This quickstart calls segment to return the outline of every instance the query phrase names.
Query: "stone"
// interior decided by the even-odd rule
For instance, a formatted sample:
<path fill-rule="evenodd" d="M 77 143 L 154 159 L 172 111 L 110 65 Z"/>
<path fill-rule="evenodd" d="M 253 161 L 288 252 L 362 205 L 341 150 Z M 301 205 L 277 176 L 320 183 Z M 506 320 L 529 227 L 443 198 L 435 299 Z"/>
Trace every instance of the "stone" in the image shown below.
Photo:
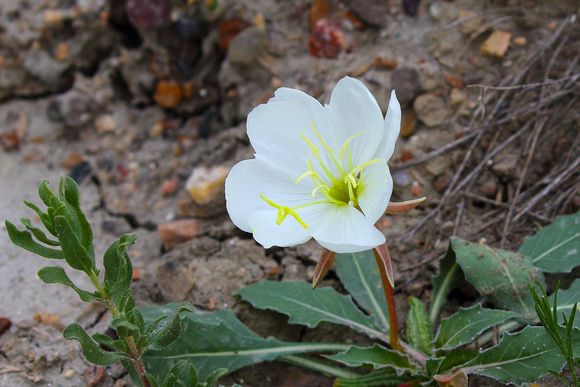
<path fill-rule="evenodd" d="M 389 0 L 352 0 L 350 6 L 350 12 L 359 19 L 370 26 L 382 28 L 382 27 L 386 27 L 390 10 L 390 4 Z"/>
<path fill-rule="evenodd" d="M 243 66 L 249 65 L 256 61 L 262 54 L 268 46 L 268 39 L 265 30 L 254 26 L 246 29 L 241 32 L 230 41 L 228 50 L 227 59 L 230 63 Z"/>
<path fill-rule="evenodd" d="M 170 20 L 171 6 L 172 2 L 165 0 L 126 0 L 125 6 L 127 17 L 132 24 L 139 29 L 146 29 L 154 27 L 161 27 L 169 24 Z"/>
<path fill-rule="evenodd" d="M 458 105 L 460 104 L 467 99 L 467 95 L 462 91 L 456 88 L 453 88 L 450 92 L 450 93 L 449 97 L 453 104 Z"/>
<path fill-rule="evenodd" d="M 424 94 L 418 97 L 417 97 L 414 103 L 414 109 L 417 115 L 417 118 L 428 127 L 435 127 L 444 123 L 448 115 L 448 110 L 443 99 L 433 94 Z"/>
<path fill-rule="evenodd" d="M 480 51 L 481 53 L 496 59 L 501 59 L 504 57 L 505 53 L 509 46 L 510 41 L 512 34 L 508 32 L 499 30 L 493 32 L 484 42 L 481 47 Z"/>
<path fill-rule="evenodd" d="M 322 19 L 317 21 L 316 25 L 307 41 L 307 44 L 310 55 L 317 57 L 331 58 L 335 58 L 347 49 L 348 45 L 346 37 L 342 31 L 340 22 L 335 20 Z"/>
<path fill-rule="evenodd" d="M 409 68 L 396 68 L 391 75 L 391 86 L 396 92 L 397 98 L 402 105 L 406 105 L 413 101 L 422 91 L 422 85 L 420 75 L 416 70 Z"/>
<path fill-rule="evenodd" d="M 398 66 L 398 62 L 394 59 L 387 57 L 382 56 L 378 56 L 376 57 L 375 58 L 375 65 L 377 68 L 386 69 L 394 69 Z"/>
<path fill-rule="evenodd" d="M 197 221 L 192 219 L 184 219 L 159 225 L 157 229 L 160 239 L 165 247 L 169 250 L 180 244 L 197 236 L 200 232 L 200 228 Z"/>
<path fill-rule="evenodd" d="M 156 89 L 156 92 L 154 96 L 155 101 L 161 106 L 165 108 L 174 108 L 178 107 L 183 99 L 183 94 L 182 90 L 180 86 L 176 81 L 170 80 L 163 80 L 158 82 Z"/>
<path fill-rule="evenodd" d="M 186 189 L 197 204 L 204 205 L 212 203 L 224 190 L 225 180 L 229 172 L 229 169 L 219 166 L 221 167 L 201 167 L 195 168 L 186 183 Z"/>

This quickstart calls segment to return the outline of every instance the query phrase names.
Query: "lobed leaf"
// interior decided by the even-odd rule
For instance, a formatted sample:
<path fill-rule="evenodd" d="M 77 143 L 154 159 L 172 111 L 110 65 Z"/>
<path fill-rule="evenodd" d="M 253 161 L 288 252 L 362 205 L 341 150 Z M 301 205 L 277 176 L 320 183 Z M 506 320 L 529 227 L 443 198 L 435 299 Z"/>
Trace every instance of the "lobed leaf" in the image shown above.
<path fill-rule="evenodd" d="M 492 377 L 504 382 L 516 382 L 520 384 L 533 381 L 547 374 L 549 369 L 561 371 L 566 362 L 557 345 L 543 327 L 527 326 L 520 332 L 513 334 L 506 333 L 498 345 L 487 350 L 481 350 L 476 357 L 465 365 L 462 370 L 468 374 L 475 373 Z M 580 330 L 574 328 L 572 343 L 573 351 L 579 354 L 580 348 Z M 561 327 L 561 335 L 565 337 L 565 328 Z"/>
<path fill-rule="evenodd" d="M 386 301 L 378 268 L 372 251 L 365 251 L 365 252 L 345 254 L 337 254 L 335 261 L 337 274 L 345 288 L 357 302 L 361 306 L 374 317 L 376 326 L 384 332 L 388 332 L 390 326 L 387 312 Z"/>
<path fill-rule="evenodd" d="M 321 322 L 329 322 L 348 326 L 356 330 L 374 336 L 383 334 L 374 330 L 374 319 L 363 314 L 354 304 L 349 296 L 341 295 L 332 288 L 318 288 L 313 290 L 309 284 L 301 281 L 291 282 L 261 281 L 244 288 L 235 293 L 257 308 L 274 310 L 290 316 L 288 323 L 305 325 L 312 328 L 317 326 Z"/>
<path fill-rule="evenodd" d="M 462 308 L 456 313 L 448 318 L 442 320 L 435 342 L 435 348 L 439 349 L 448 350 L 469 343 L 486 330 L 511 318 L 519 317 L 515 312 L 493 309 L 482 308 L 479 304 L 469 308 Z"/>
<path fill-rule="evenodd" d="M 146 352 L 143 357 L 146 367 L 152 375 L 158 378 L 167 374 L 173 363 L 180 360 L 186 360 L 194 366 L 199 374 L 199 380 L 205 382 L 214 371 L 220 368 L 227 368 L 230 373 L 240 368 L 265 361 L 270 361 L 284 355 L 295 354 L 316 351 L 336 351 L 345 350 L 348 346 L 340 344 L 312 343 L 286 343 L 271 337 L 264 339 L 250 330 L 237 319 L 231 310 L 222 310 L 217 312 L 199 312 L 183 316 L 183 332 L 171 345 L 162 350 Z M 141 308 L 145 320 L 148 324 L 162 315 L 174 313 L 178 306 L 174 304 L 161 307 L 149 307 Z"/>
<path fill-rule="evenodd" d="M 545 227 L 535 235 L 525 240 L 519 251 L 522 254 L 531 257 L 533 264 L 544 272 L 556 273 L 561 272 L 569 272 L 575 267 L 580 265 L 580 211 L 575 214 L 556 217 L 554 223 Z"/>

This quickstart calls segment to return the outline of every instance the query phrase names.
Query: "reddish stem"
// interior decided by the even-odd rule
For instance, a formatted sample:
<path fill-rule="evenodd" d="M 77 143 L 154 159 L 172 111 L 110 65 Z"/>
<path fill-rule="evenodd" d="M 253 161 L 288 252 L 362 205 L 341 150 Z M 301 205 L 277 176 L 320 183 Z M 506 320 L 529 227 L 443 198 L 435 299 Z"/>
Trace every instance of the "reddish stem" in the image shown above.
<path fill-rule="evenodd" d="M 382 259 L 376 249 L 373 249 L 373 251 L 380 274 L 386 299 L 388 314 L 389 318 L 390 332 L 390 344 L 392 348 L 398 351 L 403 351 L 403 349 L 399 343 L 398 338 L 397 319 L 395 303 L 393 289 L 388 278 L 386 270 Z"/>

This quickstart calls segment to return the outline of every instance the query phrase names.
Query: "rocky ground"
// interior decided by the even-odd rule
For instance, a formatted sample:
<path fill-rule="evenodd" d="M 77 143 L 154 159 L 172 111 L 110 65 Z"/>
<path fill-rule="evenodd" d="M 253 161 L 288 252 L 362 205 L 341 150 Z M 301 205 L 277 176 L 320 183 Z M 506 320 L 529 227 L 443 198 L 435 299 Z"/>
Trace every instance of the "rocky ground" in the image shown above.
<path fill-rule="evenodd" d="M 111 241 L 123 233 L 138 232 L 139 240 L 130 252 L 137 270 L 134 293 L 140 304 L 188 301 L 204 310 L 231 308 L 257 333 L 292 340 L 322 340 L 351 334 L 323 327 L 313 331 L 286 325 L 283 316 L 254 310 L 231 295 L 235 290 L 261 279 L 310 280 L 322 248 L 311 242 L 293 248 L 265 250 L 231 224 L 224 209 L 223 182 L 231 166 L 253 154 L 245 133 L 245 117 L 252 108 L 267 101 L 279 86 L 298 88 L 326 102 L 335 83 L 346 74 L 364 81 L 385 111 L 391 89 L 395 89 L 403 107 L 404 125 L 391 165 L 395 184 L 393 202 L 428 196 L 427 204 L 407 214 L 382 219 L 380 225 L 390 243 L 397 280 L 397 300 L 401 306 L 409 294 L 429 300 L 429 281 L 450 234 L 512 248 L 539 225 L 548 224 L 556 214 L 577 212 L 580 202 L 578 176 L 578 112 L 573 107 L 578 95 L 579 32 L 574 17 L 579 7 L 575 1 L 422 1 L 416 10 L 410 0 L 406 11 L 398 1 L 274 1 L 48 0 L 39 2 L 0 0 L 0 218 L 17 223 L 20 217 L 33 217 L 21 200 L 39 202 L 35 189 L 43 179 L 56 186 L 60 176 L 70 175 L 80 183 L 83 205 L 94 228 L 97 255 L 102 254 Z M 35 276 L 44 261 L 13 246 L 4 231 L 0 232 L 0 315 L 13 323 L 0 337 L 0 386 L 124 386 L 129 380 L 119 367 L 92 368 L 82 359 L 77 344 L 62 339 L 61 330 L 75 320 L 96 333 L 106 330 L 109 318 L 98 306 L 82 304 L 68 288 L 44 284 Z M 223 383 L 287 386 L 331 385 L 331 379 L 276 362 L 239 371 Z M 564 81 L 531 89 L 487 89 L 468 85 L 511 86 L 559 79 Z M 467 290 L 454 295 L 448 310 L 475 299 Z M 536 126 L 512 139 L 527 121 Z M 323 285 L 340 287 L 332 273 Z M 80 285 L 89 282 L 71 272 L 72 279 Z"/>

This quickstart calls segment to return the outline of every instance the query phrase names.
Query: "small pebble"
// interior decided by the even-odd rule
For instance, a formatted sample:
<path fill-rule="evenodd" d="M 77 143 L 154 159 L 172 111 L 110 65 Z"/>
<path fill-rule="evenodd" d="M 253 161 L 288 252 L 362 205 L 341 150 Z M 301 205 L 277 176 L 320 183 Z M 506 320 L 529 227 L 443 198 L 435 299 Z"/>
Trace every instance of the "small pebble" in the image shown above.
<path fill-rule="evenodd" d="M 517 37 L 513 39 L 514 44 L 518 46 L 525 46 L 527 43 L 527 39 L 524 37 Z"/>
<path fill-rule="evenodd" d="M 176 192 L 178 184 L 177 180 L 173 179 L 169 180 L 165 180 L 162 184 L 161 191 L 163 196 L 167 196 L 172 194 Z"/>
<path fill-rule="evenodd" d="M 1 335 L 8 331 L 10 328 L 12 324 L 11 320 L 8 320 L 10 319 L 4 317 L 0 317 L 0 335 Z"/>
<path fill-rule="evenodd" d="M 157 103 L 161 106 L 165 108 L 175 108 L 180 105 L 183 97 L 182 89 L 176 81 L 169 80 L 169 81 L 162 80 L 158 82 L 154 98 Z"/>
<path fill-rule="evenodd" d="M 375 64 L 377 68 L 386 69 L 395 69 L 398 65 L 397 61 L 391 58 L 386 57 L 382 56 L 377 56 L 375 59 Z"/>
<path fill-rule="evenodd" d="M 411 177 L 409 173 L 406 171 L 402 170 L 394 173 L 393 178 L 394 183 L 398 185 L 399 186 L 406 186 L 410 184 L 411 182 Z"/>
<path fill-rule="evenodd" d="M 307 41 L 308 48 L 310 55 L 317 57 L 331 58 L 335 58 L 342 52 L 346 51 L 347 45 L 347 39 L 340 27 L 340 22 L 326 19 L 321 19 L 316 24 L 316 25 Z"/>
<path fill-rule="evenodd" d="M 184 219 L 159 225 L 157 229 L 161 241 L 166 248 L 170 250 L 179 244 L 196 237 L 200 233 L 200 228 L 196 220 L 190 219 Z"/>
<path fill-rule="evenodd" d="M 481 53 L 496 59 L 502 59 L 509 46 L 510 41 L 511 37 L 511 33 L 504 31 L 498 31 L 493 32 L 484 42 L 480 49 Z"/>

